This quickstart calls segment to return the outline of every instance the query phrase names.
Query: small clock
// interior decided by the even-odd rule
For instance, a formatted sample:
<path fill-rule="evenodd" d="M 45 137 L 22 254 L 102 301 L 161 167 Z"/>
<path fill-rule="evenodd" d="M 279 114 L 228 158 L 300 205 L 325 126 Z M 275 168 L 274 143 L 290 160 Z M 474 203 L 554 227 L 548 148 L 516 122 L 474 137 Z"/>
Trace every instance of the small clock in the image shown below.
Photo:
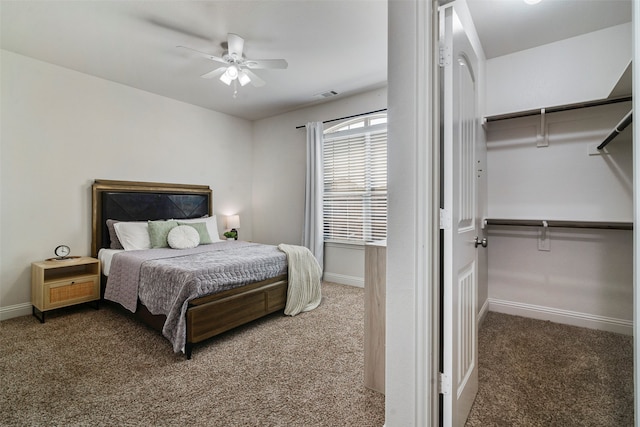
<path fill-rule="evenodd" d="M 54 252 L 58 259 L 64 259 L 68 257 L 70 253 L 70 249 L 69 246 L 65 245 L 60 245 L 55 248 Z"/>

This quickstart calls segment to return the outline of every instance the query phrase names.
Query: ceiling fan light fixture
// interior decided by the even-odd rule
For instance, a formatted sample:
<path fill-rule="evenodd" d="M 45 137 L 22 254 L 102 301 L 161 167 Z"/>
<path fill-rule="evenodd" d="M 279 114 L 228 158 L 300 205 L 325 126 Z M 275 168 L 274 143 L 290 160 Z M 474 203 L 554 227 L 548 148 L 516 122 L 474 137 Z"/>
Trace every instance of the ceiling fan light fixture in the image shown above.
<path fill-rule="evenodd" d="M 238 80 L 241 85 L 241 86 L 245 86 L 247 84 L 251 82 L 251 78 L 242 70 L 239 70 L 238 73 Z"/>
<path fill-rule="evenodd" d="M 178 47 L 190 50 L 209 60 L 225 64 L 218 68 L 200 76 L 207 79 L 219 78 L 221 82 L 229 86 L 233 83 L 234 87 L 234 98 L 237 91 L 237 84 L 244 86 L 250 83 L 256 87 L 262 87 L 267 83 L 257 75 L 253 73 L 252 69 L 286 69 L 288 65 L 287 61 L 283 59 L 271 59 L 249 60 L 243 55 L 244 39 L 236 34 L 230 33 L 227 36 L 227 42 L 221 44 L 226 50 L 221 57 L 182 46 Z"/>
<path fill-rule="evenodd" d="M 232 79 L 227 75 L 227 71 L 220 76 L 220 80 L 227 85 L 230 85 L 232 81 Z"/>
<path fill-rule="evenodd" d="M 238 78 L 238 73 L 239 71 L 236 65 L 232 65 L 228 67 L 225 73 L 231 80 L 236 80 L 234 79 Z"/>
<path fill-rule="evenodd" d="M 220 78 L 221 81 L 228 85 L 230 85 L 232 81 L 237 79 L 238 77 L 239 71 L 236 65 L 230 65 L 222 75 Z"/>

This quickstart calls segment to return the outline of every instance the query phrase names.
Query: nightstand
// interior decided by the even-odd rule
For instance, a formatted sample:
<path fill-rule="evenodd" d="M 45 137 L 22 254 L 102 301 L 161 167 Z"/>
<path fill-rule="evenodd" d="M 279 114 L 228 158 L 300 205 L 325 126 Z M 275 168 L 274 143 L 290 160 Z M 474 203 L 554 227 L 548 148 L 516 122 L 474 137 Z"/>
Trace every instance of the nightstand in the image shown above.
<path fill-rule="evenodd" d="M 86 302 L 95 301 L 95 308 L 99 309 L 100 289 L 100 260 L 89 257 L 81 257 L 64 260 L 50 260 L 32 263 L 32 279 L 31 298 L 33 315 L 39 319 L 41 323 L 45 323 L 45 312 L 50 310 Z"/>

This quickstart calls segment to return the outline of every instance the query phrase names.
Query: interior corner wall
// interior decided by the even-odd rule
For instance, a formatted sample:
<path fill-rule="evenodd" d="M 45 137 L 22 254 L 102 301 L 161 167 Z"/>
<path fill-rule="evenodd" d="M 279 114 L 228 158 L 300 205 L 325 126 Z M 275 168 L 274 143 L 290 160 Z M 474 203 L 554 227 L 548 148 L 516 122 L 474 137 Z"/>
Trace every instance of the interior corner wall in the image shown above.
<path fill-rule="evenodd" d="M 334 100 L 253 122 L 253 158 L 252 165 L 253 185 L 253 236 L 255 241 L 268 244 L 286 243 L 300 245 L 302 241 L 305 189 L 306 151 L 306 128 L 295 129 L 313 121 L 325 121 L 387 108 L 387 89 L 383 87 L 361 94 Z M 325 245 L 324 279 L 338 283 L 359 286 L 364 286 L 364 246 L 344 245 Z"/>
<path fill-rule="evenodd" d="M 2 210 L 0 221 L 0 251 L 2 258 L 0 269 L 0 319 L 30 313 L 30 263 L 54 256 L 53 249 L 60 244 L 70 245 L 73 255 L 89 255 L 91 240 L 91 185 L 94 179 L 105 179 L 210 185 L 214 195 L 214 210 L 219 216 L 238 213 L 241 219 L 243 238 L 252 239 L 251 174 L 252 122 L 201 108 L 2 50 L 1 55 L 2 124 L 0 148 L 0 203 Z M 225 225 L 219 220 L 220 232 Z"/>

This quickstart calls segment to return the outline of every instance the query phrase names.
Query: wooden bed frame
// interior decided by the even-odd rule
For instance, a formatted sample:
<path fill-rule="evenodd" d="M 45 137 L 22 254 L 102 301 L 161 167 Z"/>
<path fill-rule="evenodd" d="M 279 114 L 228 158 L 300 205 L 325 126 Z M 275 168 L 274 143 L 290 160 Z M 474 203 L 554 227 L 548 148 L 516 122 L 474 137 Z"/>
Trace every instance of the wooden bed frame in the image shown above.
<path fill-rule="evenodd" d="M 95 180 L 92 189 L 92 256 L 96 257 L 100 248 L 110 248 L 109 233 L 106 224 L 107 219 L 126 221 L 152 220 L 173 218 L 180 219 L 201 217 L 205 214 L 213 215 L 212 192 L 208 186 L 105 180 Z M 186 337 L 185 352 L 187 359 L 191 358 L 193 345 L 219 334 L 285 308 L 288 284 L 286 274 L 270 279 L 254 283 L 219 293 L 198 298 L 189 302 L 186 317 Z M 161 331 L 166 319 L 164 315 L 154 315 L 139 301 L 135 316 L 155 329 Z M 102 296 L 106 282 L 106 276 L 102 275 Z"/>

